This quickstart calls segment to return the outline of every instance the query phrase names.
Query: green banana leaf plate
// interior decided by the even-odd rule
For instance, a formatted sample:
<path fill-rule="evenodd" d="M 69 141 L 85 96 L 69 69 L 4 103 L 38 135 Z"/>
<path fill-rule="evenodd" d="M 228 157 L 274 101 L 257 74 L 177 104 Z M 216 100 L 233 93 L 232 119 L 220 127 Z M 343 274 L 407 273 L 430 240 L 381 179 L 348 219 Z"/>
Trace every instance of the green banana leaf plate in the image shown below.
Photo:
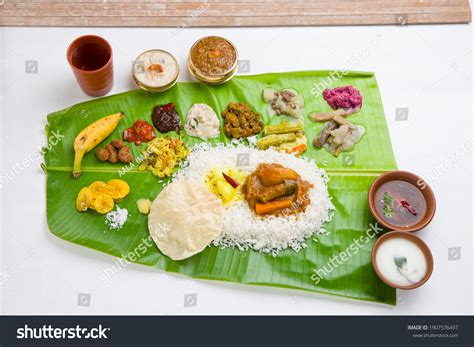
<path fill-rule="evenodd" d="M 371 262 L 371 249 L 376 238 L 370 228 L 375 222 L 368 208 L 367 193 L 372 182 L 378 175 L 397 168 L 391 144 L 380 95 L 374 73 L 352 72 L 338 73 L 343 78 L 335 79 L 334 71 L 305 71 L 301 72 L 273 73 L 249 76 L 238 76 L 221 86 L 210 86 L 200 83 L 178 83 L 171 89 L 160 94 L 137 90 L 81 103 L 49 115 L 46 131 L 49 142 L 44 154 L 44 166 L 47 176 L 47 220 L 50 231 L 60 238 L 131 261 L 196 278 L 298 289 L 394 305 L 396 301 L 396 292 L 381 281 L 373 270 Z M 262 89 L 268 85 L 276 89 L 293 88 L 300 92 L 305 98 L 304 117 L 309 149 L 302 155 L 312 159 L 327 171 L 330 178 L 328 188 L 336 208 L 331 222 L 326 224 L 327 234 L 317 236 L 307 241 L 307 247 L 299 252 L 284 250 L 277 256 L 250 251 L 209 247 L 201 253 L 182 261 L 174 261 L 162 254 L 149 238 L 146 216 L 137 212 L 136 201 L 141 198 L 155 199 L 164 184 L 149 172 L 143 172 L 133 169 L 120 177 L 119 170 L 122 164 L 99 163 L 92 150 L 83 159 L 83 174 L 78 180 L 72 177 L 74 139 L 83 128 L 99 118 L 122 111 L 126 115 L 104 144 L 114 138 L 121 138 L 123 131 L 140 118 L 151 122 L 151 112 L 155 105 L 174 102 L 183 122 L 187 111 L 193 103 L 208 103 L 219 115 L 231 101 L 241 101 L 249 104 L 261 115 L 266 125 L 278 123 L 286 118 L 268 115 L 267 107 L 262 98 Z M 352 84 L 363 95 L 363 105 L 360 112 L 350 117 L 351 122 L 365 126 L 366 134 L 351 152 L 343 153 L 336 159 L 324 149 L 316 149 L 310 143 L 324 125 L 311 122 L 306 115 L 313 111 L 330 111 L 329 107 L 319 92 L 327 86 L 333 87 Z M 91 210 L 81 214 L 75 210 L 75 200 L 79 190 L 97 180 L 107 181 L 114 178 L 121 178 L 129 183 L 132 192 L 119 204 L 130 212 L 130 217 L 121 230 L 111 231 L 105 223 L 104 217 Z M 136 158 L 147 144 L 138 147 L 131 143 L 131 150 Z M 184 134 L 185 141 L 191 146 L 202 141 Z M 230 142 L 221 130 L 221 136 L 210 143 Z"/>

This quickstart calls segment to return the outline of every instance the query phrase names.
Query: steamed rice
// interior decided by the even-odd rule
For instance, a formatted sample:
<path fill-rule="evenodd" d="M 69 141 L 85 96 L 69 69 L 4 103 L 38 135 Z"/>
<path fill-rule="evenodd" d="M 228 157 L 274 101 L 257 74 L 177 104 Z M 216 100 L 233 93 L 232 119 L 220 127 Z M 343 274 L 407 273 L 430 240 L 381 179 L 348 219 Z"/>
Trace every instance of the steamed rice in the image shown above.
<path fill-rule="evenodd" d="M 333 207 L 327 188 L 328 178 L 324 170 L 318 169 L 314 161 L 269 149 L 263 151 L 240 144 L 211 146 L 205 142 L 193 147 L 189 156 L 182 169 L 174 176 L 174 180 L 192 180 L 198 185 L 205 185 L 205 177 L 214 166 L 235 167 L 249 174 L 255 170 L 259 163 L 277 163 L 294 170 L 305 180 L 314 185 L 309 191 L 308 196 L 311 201 L 305 211 L 296 215 L 258 216 L 250 209 L 246 201 L 238 201 L 226 208 L 223 218 L 224 229 L 221 235 L 213 241 L 213 245 L 221 247 L 235 247 L 243 251 L 250 249 L 262 252 L 277 255 L 279 251 L 289 248 L 298 251 L 306 247 L 305 240 L 313 235 L 326 233 L 322 225 L 331 220 Z"/>

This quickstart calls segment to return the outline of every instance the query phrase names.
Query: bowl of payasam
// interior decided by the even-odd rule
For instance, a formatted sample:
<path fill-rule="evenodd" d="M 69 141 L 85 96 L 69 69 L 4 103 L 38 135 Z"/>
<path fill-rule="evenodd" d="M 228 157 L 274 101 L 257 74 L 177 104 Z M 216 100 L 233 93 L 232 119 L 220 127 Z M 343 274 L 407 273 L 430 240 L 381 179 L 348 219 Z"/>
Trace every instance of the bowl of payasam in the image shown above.
<path fill-rule="evenodd" d="M 164 50 L 158 49 L 151 49 L 140 54 L 135 60 L 133 64 L 132 73 L 133 79 L 138 86 L 143 89 L 152 92 L 161 92 L 169 89 L 174 86 L 178 79 L 180 70 L 178 63 L 174 56 L 170 53 Z"/>
<path fill-rule="evenodd" d="M 217 36 L 208 36 L 200 39 L 194 43 L 190 50 L 188 60 L 188 68 L 191 74 L 197 79 L 208 84 L 221 84 L 230 80 L 235 74 L 237 70 L 238 60 L 238 55 L 237 50 L 233 44 L 227 39 Z"/>
<path fill-rule="evenodd" d="M 391 171 L 380 176 L 373 182 L 369 190 L 368 199 L 370 210 L 377 221 L 385 228 L 389 230 L 411 232 L 417 231 L 427 226 L 431 221 L 434 216 L 436 209 L 436 202 L 434 194 L 431 188 L 421 177 L 406 171 Z"/>

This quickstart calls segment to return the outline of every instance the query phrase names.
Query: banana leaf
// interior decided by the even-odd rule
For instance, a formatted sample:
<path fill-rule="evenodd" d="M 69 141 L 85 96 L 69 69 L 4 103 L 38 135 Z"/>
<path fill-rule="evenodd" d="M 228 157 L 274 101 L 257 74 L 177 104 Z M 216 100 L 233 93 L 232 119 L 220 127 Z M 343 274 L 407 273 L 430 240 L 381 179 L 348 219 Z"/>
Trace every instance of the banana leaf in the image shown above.
<path fill-rule="evenodd" d="M 62 239 L 138 263 L 181 274 L 195 278 L 291 288 L 395 305 L 395 289 L 388 287 L 376 276 L 371 263 L 371 249 L 376 237 L 369 237 L 367 231 L 375 222 L 368 208 L 367 193 L 371 183 L 380 174 L 397 168 L 391 144 L 377 83 L 373 72 L 346 72 L 335 80 L 333 71 L 305 71 L 301 72 L 273 73 L 236 77 L 224 85 L 210 86 L 200 83 L 177 83 L 175 87 L 163 93 L 153 93 L 137 90 L 88 101 L 48 115 L 47 136 L 50 141 L 44 153 L 44 166 L 47 177 L 47 220 L 50 231 Z M 73 140 L 82 129 L 99 118 L 122 111 L 127 115 L 104 143 L 122 136 L 124 130 L 140 118 L 151 122 L 151 112 L 155 105 L 174 102 L 183 122 L 187 111 L 194 103 L 208 103 L 219 115 L 231 101 L 241 101 L 249 104 L 260 114 L 266 124 L 274 124 L 286 119 L 280 116 L 269 116 L 267 107 L 262 98 L 262 89 L 269 86 L 276 89 L 292 88 L 300 92 L 305 98 L 304 116 L 308 147 L 303 156 L 309 157 L 326 170 L 330 178 L 328 188 L 336 208 L 332 221 L 325 226 L 327 233 L 308 240 L 307 247 L 299 252 L 285 250 L 274 256 L 257 252 L 209 247 L 201 253 L 183 261 L 174 261 L 162 254 L 149 239 L 146 216 L 137 212 L 136 201 L 141 198 L 155 199 L 165 184 L 150 173 L 133 169 L 120 177 L 119 170 L 122 166 L 99 162 L 92 151 L 84 157 L 82 176 L 78 179 L 72 178 L 73 153 Z M 351 152 L 343 153 L 336 159 L 324 149 L 316 149 L 310 143 L 324 125 L 311 122 L 307 116 L 311 111 L 330 111 L 329 107 L 320 94 L 326 86 L 333 87 L 351 84 L 361 92 L 364 101 L 361 111 L 349 118 L 353 123 L 365 126 L 366 134 Z M 131 192 L 119 206 L 130 211 L 130 217 L 122 229 L 112 232 L 104 222 L 104 216 L 91 211 L 80 213 L 75 210 L 75 200 L 80 189 L 98 180 L 107 181 L 114 178 L 122 178 L 130 184 Z M 191 146 L 203 140 L 183 134 L 185 141 Z M 230 142 L 221 129 L 220 137 L 210 140 L 211 143 Z M 130 146 L 134 155 L 138 156 L 147 145 Z M 339 264 L 335 259 L 346 259 Z"/>

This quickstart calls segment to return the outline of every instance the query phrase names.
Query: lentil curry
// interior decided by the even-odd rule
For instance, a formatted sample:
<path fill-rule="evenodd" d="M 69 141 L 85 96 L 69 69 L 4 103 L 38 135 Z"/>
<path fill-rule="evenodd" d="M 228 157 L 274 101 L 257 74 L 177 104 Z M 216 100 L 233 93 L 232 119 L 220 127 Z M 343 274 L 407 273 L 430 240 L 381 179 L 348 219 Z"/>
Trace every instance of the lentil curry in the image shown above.
<path fill-rule="evenodd" d="M 191 51 L 191 60 L 195 67 L 203 73 L 209 75 L 217 75 L 226 73 L 232 68 L 236 61 L 237 57 L 236 51 L 230 42 L 221 37 L 213 36 L 206 37 L 197 42 Z"/>

